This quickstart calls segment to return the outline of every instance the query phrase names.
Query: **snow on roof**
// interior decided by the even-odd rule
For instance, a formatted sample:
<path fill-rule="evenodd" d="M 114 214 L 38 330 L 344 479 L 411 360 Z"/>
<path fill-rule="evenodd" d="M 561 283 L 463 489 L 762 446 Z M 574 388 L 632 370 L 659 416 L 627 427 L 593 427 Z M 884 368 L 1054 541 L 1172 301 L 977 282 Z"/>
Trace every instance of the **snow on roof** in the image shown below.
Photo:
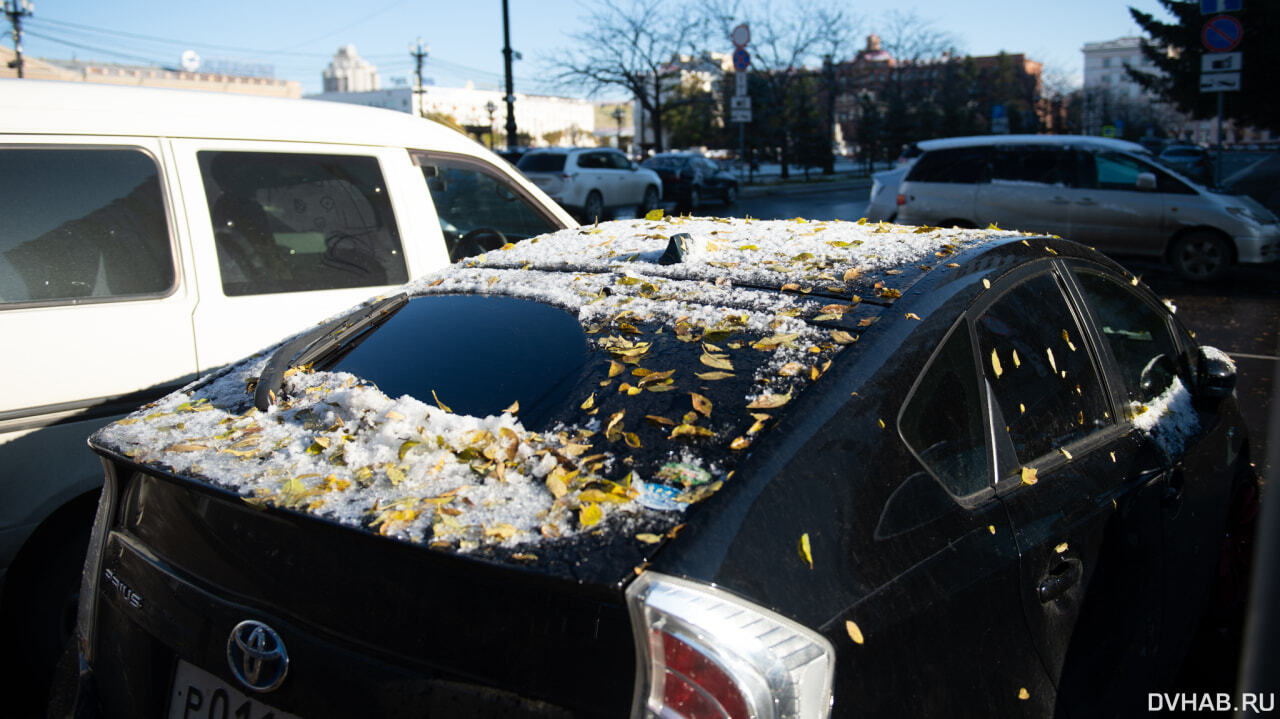
<path fill-rule="evenodd" d="M 723 459 L 746 451 L 787 403 L 824 373 L 835 357 L 896 300 L 911 281 L 963 248 L 1021 234 L 997 231 L 945 230 L 868 223 L 662 218 L 608 223 L 547 234 L 446 268 L 407 287 L 411 294 L 491 294 L 542 301 L 575 313 L 608 374 L 572 419 L 545 433 L 532 432 L 520 423 L 518 406 L 494 417 L 455 415 L 438 398 L 390 397 L 365 380 L 346 373 L 295 369 L 286 377 L 283 396 L 263 413 L 252 407 L 252 390 L 268 359 L 260 354 L 147 406 L 96 434 L 92 442 L 144 464 L 229 489 L 249 501 L 298 510 L 408 541 L 462 551 L 502 545 L 517 559 L 532 558 L 539 542 L 605 526 L 674 527 L 682 508 L 711 494 L 730 478 Z M 656 470 L 627 454 L 641 445 L 638 426 L 678 446 Z M 680 348 L 685 365 L 661 371 L 643 367 L 650 346 Z M 717 402 L 716 415 L 691 378 L 741 388 L 734 403 Z M 670 401 L 668 416 L 637 416 L 627 397 L 652 394 Z M 672 235 L 683 232 L 691 237 L 683 262 L 658 264 Z M 640 532 L 637 541 L 660 541 L 653 533 Z M 622 520 L 657 516 L 651 523 Z"/>

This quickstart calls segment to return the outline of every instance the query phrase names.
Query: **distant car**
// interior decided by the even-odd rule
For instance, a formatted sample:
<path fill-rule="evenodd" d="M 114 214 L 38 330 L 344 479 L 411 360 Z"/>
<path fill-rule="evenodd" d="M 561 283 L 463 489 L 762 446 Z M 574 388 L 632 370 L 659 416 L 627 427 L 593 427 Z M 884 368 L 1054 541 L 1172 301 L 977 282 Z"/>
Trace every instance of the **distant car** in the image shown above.
<path fill-rule="evenodd" d="M 1160 151 L 1158 158 L 1160 162 L 1183 174 L 1199 183 L 1209 185 L 1213 184 L 1212 167 L 1212 159 L 1209 150 L 1195 145 L 1169 145 Z"/>
<path fill-rule="evenodd" d="M 632 162 L 619 150 L 608 148 L 535 148 L 521 157 L 516 166 L 526 177 L 560 204 L 590 223 L 606 219 L 606 211 L 623 207 L 635 207 L 638 218 L 659 206 L 662 196 L 662 182 L 657 174 Z"/>
<path fill-rule="evenodd" d="M 1259 264 L 1280 261 L 1280 224 L 1275 215 L 1250 198 L 1214 192 L 1159 164 L 1139 144 L 1088 136 L 998 135 L 933 140 L 920 143 L 924 153 L 903 179 L 898 198 L 898 221 L 918 225 L 985 227 L 990 225 L 1059 235 L 1109 252 L 1162 258 L 1186 279 L 1205 281 L 1222 279 L 1235 264 Z"/>
<path fill-rule="evenodd" d="M 641 166 L 656 172 L 662 180 L 664 198 L 675 201 L 680 208 L 691 210 L 699 209 L 706 199 L 715 198 L 728 205 L 736 202 L 739 190 L 738 179 L 734 174 L 721 168 L 716 162 L 696 153 L 660 153 L 645 160 Z"/>
<path fill-rule="evenodd" d="M 1224 190 L 1230 193 L 1249 196 L 1275 214 L 1280 214 L 1280 153 L 1272 153 L 1224 179 L 1222 183 Z"/>
<path fill-rule="evenodd" d="M 900 183 L 909 170 L 914 161 L 895 167 L 895 168 L 874 173 L 870 190 L 868 204 L 865 215 L 868 220 L 875 221 L 887 221 L 891 222 L 896 219 L 898 210 L 897 200 Z"/>
<path fill-rule="evenodd" d="M 1178 667 L 1209 597 L 1234 491 L 1253 489 L 1248 438 L 1234 395 L 1235 367 L 1224 353 L 1199 345 L 1158 298 L 1110 259 L 1070 241 L 1014 232 L 901 228 L 851 223 L 669 217 L 563 230 L 462 261 L 159 400 L 93 436 L 107 473 L 85 571 L 77 630 L 58 699 L 69 716 L 235 716 L 632 717 L 1138 716 Z"/>

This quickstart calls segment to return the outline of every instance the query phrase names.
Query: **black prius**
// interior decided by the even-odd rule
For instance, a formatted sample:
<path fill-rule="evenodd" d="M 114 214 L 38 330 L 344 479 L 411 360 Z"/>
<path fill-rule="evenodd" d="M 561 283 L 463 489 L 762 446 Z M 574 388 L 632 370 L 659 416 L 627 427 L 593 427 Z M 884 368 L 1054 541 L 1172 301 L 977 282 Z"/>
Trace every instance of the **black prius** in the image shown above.
<path fill-rule="evenodd" d="M 91 438 L 107 472 L 83 579 L 76 645 L 61 666 L 54 714 L 115 717 L 657 717 L 688 718 L 924 716 L 1128 716 L 1145 710 L 1148 694 L 1167 687 L 1208 604 L 1235 496 L 1252 490 L 1248 437 L 1234 397 L 1235 366 L 1224 352 L 1198 345 L 1163 301 L 1112 260 L 1070 241 L 1015 233 L 866 223 L 649 217 L 543 235 L 468 259 L 268 349 L 136 411 Z"/>

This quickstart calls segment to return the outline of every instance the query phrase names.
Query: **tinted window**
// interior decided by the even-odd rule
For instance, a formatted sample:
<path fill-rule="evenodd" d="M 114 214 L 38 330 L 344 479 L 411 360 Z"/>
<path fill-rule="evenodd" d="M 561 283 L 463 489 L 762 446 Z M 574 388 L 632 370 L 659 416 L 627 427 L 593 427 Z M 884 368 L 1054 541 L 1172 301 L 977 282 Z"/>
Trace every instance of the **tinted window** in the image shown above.
<path fill-rule="evenodd" d="M 166 213 L 155 162 L 142 151 L 123 149 L 0 149 L 0 304 L 98 299 L 163 293 L 173 286 L 175 276 Z"/>
<path fill-rule="evenodd" d="M 523 156 L 516 165 L 519 170 L 527 172 L 560 172 L 565 168 L 566 154 L 545 152 L 543 153 L 530 153 Z"/>
<path fill-rule="evenodd" d="M 1094 181 L 1094 186 L 1100 189 L 1135 190 L 1138 174 L 1151 171 L 1136 160 L 1122 155 L 1107 153 L 1096 153 L 1094 157 L 1095 172 Z"/>
<path fill-rule="evenodd" d="M 576 161 L 578 167 L 582 169 L 603 169 L 609 167 L 606 158 L 600 153 L 582 153 L 577 156 Z"/>
<path fill-rule="evenodd" d="M 1015 147 L 996 148 L 993 153 L 992 162 L 992 181 L 1000 181 L 1054 185 L 1062 185 L 1067 183 L 1069 153 L 1054 148 L 1042 147 Z"/>
<path fill-rule="evenodd" d="M 1078 277 L 1082 291 L 1097 317 L 1099 326 L 1108 343 L 1121 372 L 1128 398 L 1131 402 L 1146 403 L 1157 397 L 1171 386 L 1178 372 L 1178 347 L 1171 334 L 1164 311 L 1153 307 L 1125 285 L 1092 273 L 1078 272 Z"/>
<path fill-rule="evenodd" d="M 988 149 L 979 147 L 938 150 L 925 152 L 912 168 L 906 179 L 915 182 L 972 183 L 986 181 Z"/>
<path fill-rule="evenodd" d="M 506 179 L 477 161 L 429 156 L 415 156 L 415 162 L 420 165 L 433 199 L 452 261 L 499 248 L 508 242 L 515 242 L 561 228 L 542 213 Z"/>
<path fill-rule="evenodd" d="M 630 170 L 630 162 L 625 156 L 620 153 L 604 153 L 604 166 L 608 168 L 626 170 Z"/>
<path fill-rule="evenodd" d="M 377 159 L 370 157 L 333 155 L 204 151 L 197 153 L 213 224 L 223 291 L 229 296 L 399 284 L 408 280 L 400 239 Z"/>
<path fill-rule="evenodd" d="M 968 496 L 988 487 L 992 476 L 987 459 L 983 406 L 968 325 L 963 324 L 954 331 L 931 361 L 903 411 L 899 425 L 904 439 L 923 464 L 956 496 Z"/>
<path fill-rule="evenodd" d="M 976 327 L 983 368 L 1019 462 L 1024 464 L 1082 437 L 1109 422 L 1110 416 L 1104 391 L 1075 320 L 1053 274 L 1043 274 L 1026 281 L 1005 294 L 978 319 Z"/>

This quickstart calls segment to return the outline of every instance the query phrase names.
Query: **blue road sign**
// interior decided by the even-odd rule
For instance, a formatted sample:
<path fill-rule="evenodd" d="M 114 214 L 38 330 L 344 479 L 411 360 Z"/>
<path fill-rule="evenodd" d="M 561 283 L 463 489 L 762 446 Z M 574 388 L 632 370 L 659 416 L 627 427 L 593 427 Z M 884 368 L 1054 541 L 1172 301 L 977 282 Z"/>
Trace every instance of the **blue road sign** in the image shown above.
<path fill-rule="evenodd" d="M 1242 6 L 1243 0 L 1200 0 L 1200 8 L 1201 14 L 1215 14 L 1225 12 L 1238 12 L 1242 10 Z"/>
<path fill-rule="evenodd" d="M 1235 17 L 1227 15 L 1220 15 L 1207 20 L 1202 31 L 1202 42 L 1205 48 L 1213 52 L 1225 52 L 1234 49 L 1240 42 L 1243 32 L 1242 25 Z"/>
<path fill-rule="evenodd" d="M 732 58 L 735 70 L 742 72 L 747 70 L 750 65 L 750 55 L 745 49 L 739 48 L 734 51 Z"/>

